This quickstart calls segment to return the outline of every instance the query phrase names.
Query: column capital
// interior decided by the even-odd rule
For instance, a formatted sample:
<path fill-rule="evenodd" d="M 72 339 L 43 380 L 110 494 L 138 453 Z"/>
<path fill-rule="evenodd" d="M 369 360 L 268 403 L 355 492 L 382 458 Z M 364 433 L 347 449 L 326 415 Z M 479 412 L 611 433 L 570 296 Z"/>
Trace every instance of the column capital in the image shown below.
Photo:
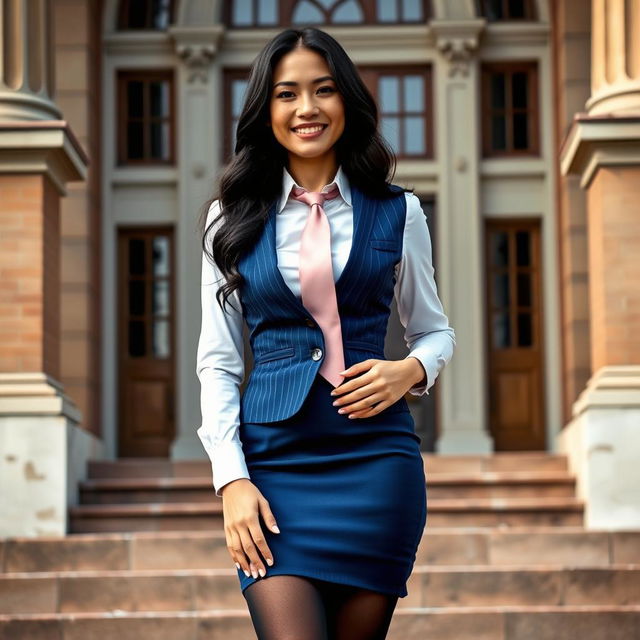
<path fill-rule="evenodd" d="M 218 52 L 220 42 L 225 31 L 225 26 L 219 24 L 203 27 L 177 26 L 169 27 L 168 31 L 175 41 L 176 53 L 184 62 L 189 71 L 188 82 L 199 81 L 203 83 L 207 81 L 209 67 Z"/>
<path fill-rule="evenodd" d="M 449 76 L 468 76 L 471 60 L 477 50 L 479 43 L 480 34 L 484 29 L 487 21 L 483 18 L 464 20 L 431 20 L 429 25 L 434 35 L 436 47 L 449 63 Z"/>
<path fill-rule="evenodd" d="M 66 183 L 70 181 L 85 180 L 87 176 L 88 157 L 65 120 L 48 120 L 46 121 L 0 121 L 0 174 L 33 173 L 47 174 L 61 195 L 66 195 Z"/>
<path fill-rule="evenodd" d="M 599 167 L 617 165 L 633 165 L 640 166 L 640 115 L 634 116 L 591 115 L 586 113 L 577 113 L 561 147 L 560 156 L 560 168 L 563 175 L 572 174 L 581 174 L 581 187 L 588 188 Z"/>

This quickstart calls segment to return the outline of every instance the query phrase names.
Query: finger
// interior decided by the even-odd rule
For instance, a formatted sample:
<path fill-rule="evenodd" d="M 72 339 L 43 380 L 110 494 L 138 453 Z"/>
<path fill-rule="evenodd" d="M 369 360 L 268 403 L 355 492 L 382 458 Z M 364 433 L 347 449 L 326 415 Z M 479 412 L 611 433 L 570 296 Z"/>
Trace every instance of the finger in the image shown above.
<path fill-rule="evenodd" d="M 249 525 L 249 530 L 256 547 L 256 551 L 254 563 L 263 578 L 266 573 L 266 567 L 261 557 L 257 552 L 259 551 L 266 560 L 266 556 L 271 557 L 271 553 L 268 549 L 262 528 L 258 520 L 256 522 Z"/>
<path fill-rule="evenodd" d="M 333 405 L 339 408 L 342 407 L 346 407 L 360 400 L 367 400 L 376 392 L 381 391 L 378 384 L 377 386 L 374 380 L 370 382 L 365 382 L 362 386 L 347 394 L 342 396 L 334 401 Z"/>
<path fill-rule="evenodd" d="M 263 520 L 268 528 L 273 531 L 279 533 L 279 530 L 274 516 L 270 508 L 268 500 L 264 499 L 260 499 L 260 509 Z M 259 547 L 262 554 L 270 566 L 272 566 L 274 562 L 272 552 L 265 541 L 264 548 Z"/>
<path fill-rule="evenodd" d="M 355 376 L 363 372 L 365 372 L 378 361 L 373 359 L 369 359 L 355 364 L 343 371 L 339 373 L 345 377 Z M 357 383 L 360 378 L 355 378 L 357 379 L 343 381 L 339 386 L 334 389 L 332 393 L 339 394 L 343 393 L 355 387 L 353 383 Z"/>
<path fill-rule="evenodd" d="M 341 395 L 352 391 L 373 380 L 375 376 L 374 376 L 370 369 L 379 361 L 376 360 L 368 360 L 363 363 L 357 363 L 360 364 L 369 363 L 368 367 L 363 369 L 364 373 L 363 373 L 357 377 L 342 383 L 331 392 L 331 395 Z M 354 374 L 360 372 L 355 372 Z"/>
<path fill-rule="evenodd" d="M 243 549 L 249 560 L 249 568 L 251 573 L 254 578 L 258 578 L 258 569 L 261 564 L 257 555 L 257 548 L 254 542 L 247 522 L 244 526 L 240 527 L 240 536 Z"/>
<path fill-rule="evenodd" d="M 349 414 L 349 417 L 354 419 L 357 418 L 364 418 L 371 417 L 380 413 L 393 403 L 385 402 L 386 403 L 381 402 L 374 407 L 372 407 L 368 410 L 353 413 Z"/>
<path fill-rule="evenodd" d="M 240 567 L 248 578 L 250 575 L 249 564 L 243 550 L 240 537 L 236 531 L 230 529 L 227 535 L 227 546 L 232 557 L 235 563 L 240 565 Z"/>
<path fill-rule="evenodd" d="M 381 403 L 385 401 L 385 397 L 380 393 L 376 393 L 349 406 L 353 408 L 347 408 L 348 415 L 356 414 L 376 410 L 381 405 L 375 403 Z"/>

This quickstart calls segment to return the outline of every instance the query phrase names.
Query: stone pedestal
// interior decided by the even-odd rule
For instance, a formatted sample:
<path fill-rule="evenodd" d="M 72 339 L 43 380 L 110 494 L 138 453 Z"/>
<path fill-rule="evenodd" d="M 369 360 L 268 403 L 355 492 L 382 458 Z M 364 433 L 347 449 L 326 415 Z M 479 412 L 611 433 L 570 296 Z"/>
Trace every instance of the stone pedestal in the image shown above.
<path fill-rule="evenodd" d="M 585 502 L 585 526 L 590 529 L 640 529 L 640 401 L 640 365 L 602 366 L 590 380 L 586 389 L 581 393 L 573 408 L 574 418 L 558 436 L 558 449 L 568 456 L 571 471 L 577 476 L 577 493 Z"/>

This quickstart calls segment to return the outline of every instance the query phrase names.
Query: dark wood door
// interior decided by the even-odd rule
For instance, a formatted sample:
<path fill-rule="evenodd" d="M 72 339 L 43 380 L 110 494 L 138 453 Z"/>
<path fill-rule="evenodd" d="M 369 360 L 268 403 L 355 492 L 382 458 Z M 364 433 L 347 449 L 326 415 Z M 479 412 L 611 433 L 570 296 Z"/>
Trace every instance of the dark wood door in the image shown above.
<path fill-rule="evenodd" d="M 175 434 L 174 397 L 175 391 L 174 366 L 175 362 L 174 313 L 175 304 L 173 228 L 121 228 L 118 233 L 118 370 L 119 432 L 118 455 L 122 457 L 167 457 Z"/>
<path fill-rule="evenodd" d="M 488 389 L 489 423 L 496 451 L 521 450 L 544 450 L 546 446 L 544 418 L 542 307 L 541 274 L 540 228 L 538 220 L 487 220 L 485 239 L 485 255 L 488 363 L 487 385 Z"/>

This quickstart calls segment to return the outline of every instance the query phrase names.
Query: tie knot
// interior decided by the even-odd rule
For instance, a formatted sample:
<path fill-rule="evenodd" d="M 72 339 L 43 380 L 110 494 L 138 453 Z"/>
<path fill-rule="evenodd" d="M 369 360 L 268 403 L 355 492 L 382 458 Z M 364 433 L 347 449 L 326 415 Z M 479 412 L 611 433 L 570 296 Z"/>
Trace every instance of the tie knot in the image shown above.
<path fill-rule="evenodd" d="M 294 186 L 292 190 L 292 197 L 297 200 L 304 202 L 311 206 L 316 204 L 322 206 L 325 200 L 333 199 L 339 195 L 339 190 L 337 185 L 334 185 L 328 192 L 311 192 L 299 187 Z"/>

